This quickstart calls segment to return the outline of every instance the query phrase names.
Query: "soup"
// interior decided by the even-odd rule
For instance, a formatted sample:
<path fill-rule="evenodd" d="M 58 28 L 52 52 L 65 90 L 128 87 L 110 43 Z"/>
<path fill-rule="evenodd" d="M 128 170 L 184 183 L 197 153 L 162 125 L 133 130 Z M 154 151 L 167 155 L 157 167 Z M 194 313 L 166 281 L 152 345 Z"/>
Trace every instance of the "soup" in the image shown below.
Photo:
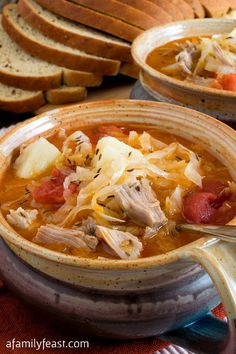
<path fill-rule="evenodd" d="M 180 39 L 166 44 L 153 50 L 147 58 L 147 62 L 150 66 L 164 74 L 176 79 L 207 87 L 224 90 L 236 91 L 236 29 L 229 34 L 223 35 L 215 35 L 211 37 L 196 37 Z"/>
<path fill-rule="evenodd" d="M 42 137 L 21 147 L 16 153 L 3 179 L 0 194 L 1 211 L 10 225 L 26 239 L 52 250 L 81 257 L 99 258 L 132 259 L 165 253 L 195 240 L 198 236 L 194 234 L 174 231 L 176 223 L 184 222 L 225 224 L 236 215 L 235 193 L 236 187 L 227 170 L 218 160 L 198 145 L 173 135 L 158 131 L 152 126 L 131 125 L 123 126 L 117 124 L 83 128 L 83 131 L 62 128 L 47 138 Z"/>

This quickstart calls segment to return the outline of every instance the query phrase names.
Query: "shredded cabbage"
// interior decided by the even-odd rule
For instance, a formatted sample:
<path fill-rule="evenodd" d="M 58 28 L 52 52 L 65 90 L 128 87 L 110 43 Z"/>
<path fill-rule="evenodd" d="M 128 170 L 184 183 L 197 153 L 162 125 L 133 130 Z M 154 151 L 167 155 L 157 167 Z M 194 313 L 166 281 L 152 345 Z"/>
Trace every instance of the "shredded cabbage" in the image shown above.
<path fill-rule="evenodd" d="M 98 242 L 112 255 L 116 255 L 123 259 L 133 259 L 141 256 L 142 242 L 157 235 L 166 234 L 173 216 L 181 211 L 183 196 L 195 186 L 202 187 L 202 177 L 201 160 L 198 155 L 177 141 L 167 144 L 155 138 L 147 132 L 140 133 L 132 131 L 120 140 L 114 137 L 106 136 L 100 139 L 94 147 L 91 143 L 90 138 L 80 131 L 76 131 L 65 139 L 60 155 L 55 165 L 60 167 L 58 173 L 50 173 L 39 180 L 31 181 L 29 188 L 29 195 L 36 186 L 46 190 L 46 198 L 48 193 L 62 193 L 62 203 L 47 206 L 47 198 L 38 204 L 37 198 L 26 200 L 29 206 L 38 210 L 23 209 L 11 210 L 7 216 L 7 220 L 18 227 L 29 227 L 37 225 L 38 231 L 33 241 L 45 244 L 60 244 L 81 249 L 95 250 Z M 228 189 L 234 189 L 235 185 L 230 184 Z"/>
<path fill-rule="evenodd" d="M 165 207 L 168 212 L 171 216 L 176 215 L 174 214 L 179 213 L 182 207 L 182 201 L 183 193 L 184 191 L 182 187 L 178 185 L 170 196 L 166 198 Z"/>
<path fill-rule="evenodd" d="M 135 148 L 113 137 L 105 137 L 99 140 L 95 149 L 94 155 L 89 166 L 85 167 L 77 166 L 76 171 L 71 173 L 64 181 L 64 188 L 67 189 L 72 181 L 79 185 L 80 191 L 76 199 L 76 203 L 65 216 L 65 224 L 69 220 L 75 220 L 81 212 L 88 211 L 105 224 L 109 223 L 113 224 L 116 223 L 120 224 L 125 222 L 125 216 L 115 203 L 111 203 L 109 197 L 115 194 L 118 187 L 125 183 L 131 184 L 136 182 L 141 179 L 149 179 L 151 183 L 158 180 L 158 185 L 168 187 L 172 189 L 176 187 L 175 180 L 187 186 L 192 183 L 200 187 L 202 180 L 200 164 L 202 163 L 195 153 L 178 143 L 174 143 L 167 145 L 153 138 L 147 133 L 138 134 L 137 132 L 131 132 L 127 141 L 140 148 Z"/>
<path fill-rule="evenodd" d="M 90 159 L 92 154 L 92 143 L 91 145 L 90 140 L 83 132 L 80 131 L 76 131 L 68 137 L 66 139 L 64 142 L 62 150 L 62 155 L 66 158 L 70 165 L 71 164 L 75 163 L 78 165 L 84 165 L 84 163 Z"/>
<path fill-rule="evenodd" d="M 211 76 L 207 73 L 224 74 L 229 74 L 236 73 L 236 30 L 234 29 L 231 33 L 222 35 L 213 35 L 211 38 L 199 37 L 199 43 L 192 42 L 188 40 L 183 44 L 179 44 L 180 51 L 175 57 L 175 62 L 161 69 L 165 73 L 174 76 L 179 76 L 180 75 L 189 81 L 204 86 L 211 87 L 212 82 Z M 208 80 L 200 82 L 199 78 L 204 78 Z"/>

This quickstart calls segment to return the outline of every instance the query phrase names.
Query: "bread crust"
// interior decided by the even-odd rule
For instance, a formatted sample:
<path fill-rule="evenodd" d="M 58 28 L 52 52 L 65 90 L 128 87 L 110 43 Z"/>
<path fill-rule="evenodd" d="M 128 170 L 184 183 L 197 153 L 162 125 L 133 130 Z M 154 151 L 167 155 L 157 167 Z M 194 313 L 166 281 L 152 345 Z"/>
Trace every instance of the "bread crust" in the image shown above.
<path fill-rule="evenodd" d="M 65 0 L 59 0 L 55 1 L 49 0 L 36 0 L 40 5 L 53 12 L 64 17 L 80 23 L 113 35 L 131 42 L 133 41 L 135 37 L 142 33 L 142 29 L 128 24 L 124 22 L 106 15 L 97 12 L 79 5 L 71 3 Z"/>
<path fill-rule="evenodd" d="M 160 24 L 165 24 L 172 21 L 172 16 L 161 7 L 151 1 L 147 0 L 116 0 L 121 4 L 125 4 L 133 8 L 138 9 L 143 13 L 145 13 L 153 17 L 156 21 L 155 27 L 159 23 Z M 74 0 L 72 1 L 76 1 L 78 0 Z"/>
<path fill-rule="evenodd" d="M 147 13 L 147 11 L 143 12 L 137 8 L 133 8 L 125 3 L 125 1 L 109 0 L 110 1 L 92 0 L 70 0 L 75 3 L 105 14 L 113 17 L 128 23 L 133 26 L 138 27 L 142 29 L 147 29 L 158 24 L 155 18 Z"/>
<path fill-rule="evenodd" d="M 163 0 L 148 0 L 151 2 L 162 8 L 164 10 L 171 16 L 173 21 L 183 20 L 184 18 L 183 14 L 182 13 L 179 9 L 179 8 L 174 5 L 173 4 L 171 1 Z"/>
<path fill-rule="evenodd" d="M 17 100 L 10 99 L 4 100 L 0 95 L 0 110 L 8 111 L 10 112 L 17 113 L 21 113 L 32 112 L 36 110 L 45 104 L 45 101 L 44 96 L 42 92 L 36 92 L 35 95 L 30 97 Z"/>
<path fill-rule="evenodd" d="M 205 17 L 205 13 L 204 9 L 199 0 L 185 0 L 193 9 L 194 13 L 196 18 L 203 18 Z"/>
<path fill-rule="evenodd" d="M 172 4 L 179 8 L 182 13 L 184 17 L 184 19 L 193 19 L 194 17 L 194 12 L 192 8 L 186 1 L 182 0 L 167 0 L 172 2 Z"/>
<path fill-rule="evenodd" d="M 64 69 L 63 72 L 63 83 L 68 86 L 80 86 L 91 87 L 100 86 L 102 82 L 103 78 L 102 76 L 87 72 L 76 71 L 68 69 Z"/>
<path fill-rule="evenodd" d="M 60 87 L 62 88 L 54 89 L 50 90 L 45 93 L 46 101 L 47 99 L 48 103 L 58 105 L 63 104 L 74 103 L 82 100 L 86 98 L 87 92 L 85 87 Z"/>
<path fill-rule="evenodd" d="M 100 39 L 96 39 L 85 35 L 81 35 L 63 28 L 49 21 L 41 15 L 37 14 L 27 0 L 20 0 L 18 4 L 18 10 L 22 16 L 30 25 L 38 30 L 47 36 L 57 41 L 73 48 L 80 49 L 88 53 L 96 55 L 107 58 L 123 61 L 130 61 L 131 59 L 130 47 L 125 45 L 109 42 L 103 41 Z"/>
<path fill-rule="evenodd" d="M 228 0 L 230 7 L 232 10 L 236 9 L 236 0 Z"/>
<path fill-rule="evenodd" d="M 56 88 L 60 86 L 62 81 L 62 70 L 58 70 L 58 72 L 54 74 L 45 76 L 30 76 L 22 75 L 19 73 L 15 74 L 7 71 L 4 71 L 1 67 L 0 72 L 0 82 L 1 82 L 7 85 L 12 86 L 23 89 L 32 91 L 43 90 L 47 90 L 52 88 Z"/>
<path fill-rule="evenodd" d="M 122 63 L 121 67 L 119 72 L 124 75 L 128 76 L 132 78 L 138 79 L 139 77 L 139 73 L 140 69 L 137 64 L 133 62 L 134 63 Z"/>
<path fill-rule="evenodd" d="M 8 15 L 8 11 L 17 5 L 9 4 L 3 8 L 2 23 L 3 27 L 11 38 L 17 42 L 22 48 L 31 54 L 44 60 L 60 66 L 75 70 L 89 71 L 94 72 L 101 74 L 108 75 L 115 75 L 119 72 L 120 62 L 109 59 L 100 60 L 100 57 L 88 57 L 75 53 L 69 53 L 60 49 L 47 45 L 31 38 L 25 33 L 14 23 L 10 19 Z"/>
<path fill-rule="evenodd" d="M 215 17 L 217 18 L 226 15 L 230 7 L 230 5 L 228 1 L 226 0 L 214 1 L 216 0 L 200 0 L 200 2 L 204 8 L 208 17 Z"/>

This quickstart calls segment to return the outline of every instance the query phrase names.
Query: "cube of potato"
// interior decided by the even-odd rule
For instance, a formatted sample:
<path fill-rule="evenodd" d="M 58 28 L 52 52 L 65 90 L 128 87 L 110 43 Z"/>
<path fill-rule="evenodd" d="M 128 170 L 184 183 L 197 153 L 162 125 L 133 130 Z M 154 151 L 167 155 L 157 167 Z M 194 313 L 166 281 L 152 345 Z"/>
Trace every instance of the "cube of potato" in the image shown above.
<path fill-rule="evenodd" d="M 52 144 L 45 139 L 46 138 L 41 137 L 41 138 L 27 146 L 16 160 L 14 167 L 16 171 L 17 176 L 21 178 L 29 179 L 30 178 L 34 178 L 38 176 L 54 165 L 55 161 L 61 152 Z"/>

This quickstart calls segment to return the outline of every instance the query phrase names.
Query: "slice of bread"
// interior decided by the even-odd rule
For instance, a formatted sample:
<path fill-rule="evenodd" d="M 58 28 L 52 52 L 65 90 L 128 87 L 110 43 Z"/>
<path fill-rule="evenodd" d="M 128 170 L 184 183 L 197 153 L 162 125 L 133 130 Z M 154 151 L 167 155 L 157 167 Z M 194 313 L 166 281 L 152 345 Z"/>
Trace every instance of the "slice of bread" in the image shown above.
<path fill-rule="evenodd" d="M 76 71 L 68 69 L 64 69 L 63 72 L 63 83 L 68 86 L 80 86 L 91 87 L 100 86 L 102 83 L 103 77 L 99 75 L 97 75 L 93 73 L 88 72 Z"/>
<path fill-rule="evenodd" d="M 156 25 L 158 25 L 158 23 L 163 24 L 170 22 L 173 20 L 171 15 L 167 12 L 161 7 L 154 3 L 148 0 L 133 1 L 125 0 L 116 0 L 120 3 L 125 4 L 133 8 L 137 8 L 138 9 L 144 13 L 146 13 L 150 16 L 151 16 L 157 21 Z"/>
<path fill-rule="evenodd" d="M 46 90 L 59 87 L 63 82 L 70 86 L 99 86 L 102 82 L 102 76 L 91 72 L 76 71 L 67 69 L 54 65 L 32 56 L 26 52 L 14 42 L 4 30 L 1 24 L 1 14 L 0 17 L 0 82 L 4 84 L 31 91 Z"/>
<path fill-rule="evenodd" d="M 63 82 L 69 86 L 85 86 L 89 87 L 98 86 L 102 83 L 102 76 L 91 72 L 87 72 L 71 70 L 53 65 L 42 60 L 32 56 L 26 52 L 13 41 L 11 39 L 1 26 L 1 17 L 0 15 L 0 81 L 4 84 L 32 91 L 42 90 L 43 91 L 59 87 Z"/>
<path fill-rule="evenodd" d="M 109 0 L 110 1 L 92 0 L 70 0 L 73 2 L 80 5 L 94 10 L 113 17 L 123 21 L 129 24 L 142 29 L 147 29 L 158 24 L 154 17 L 149 15 L 147 12 L 143 12 L 138 9 L 140 8 L 133 8 L 126 5 L 125 1 Z"/>
<path fill-rule="evenodd" d="M 109 75 L 117 75 L 120 66 L 120 62 L 115 60 L 98 57 L 64 45 L 53 40 L 45 36 L 40 32 L 32 28 L 20 15 L 17 10 L 17 6 L 13 4 L 4 6 L 2 18 L 2 25 L 11 38 L 17 42 L 24 50 L 35 56 L 47 61 L 70 69 L 95 72 L 100 74 Z"/>
<path fill-rule="evenodd" d="M 115 36 L 126 40 L 132 42 L 135 37 L 142 33 L 142 29 L 138 28 L 120 20 L 116 19 L 112 17 L 84 7 L 70 2 L 65 0 L 36 0 L 40 5 L 52 12 L 74 21 L 90 27 L 97 29 Z"/>
<path fill-rule="evenodd" d="M 185 0 L 192 8 L 194 12 L 196 18 L 203 18 L 205 17 L 205 13 L 204 9 L 199 0 Z"/>
<path fill-rule="evenodd" d="M 207 16 L 210 17 L 215 17 L 217 18 L 226 15 L 230 7 L 230 5 L 228 1 L 226 0 L 217 0 L 219 1 L 213 0 L 200 0 L 200 2 L 204 8 Z"/>
<path fill-rule="evenodd" d="M 228 2 L 230 6 L 230 7 L 232 10 L 236 9 L 236 0 L 228 0 Z"/>
<path fill-rule="evenodd" d="M 70 47 L 79 49 L 91 54 L 97 55 L 105 58 L 109 58 L 124 61 L 131 61 L 130 44 L 126 42 L 92 29 L 71 21 L 60 16 L 54 14 L 45 9 L 33 0 L 20 0 L 18 4 L 18 9 L 21 15 L 30 25 L 49 37 Z"/>
<path fill-rule="evenodd" d="M 122 63 L 120 69 L 119 73 L 130 77 L 133 78 L 138 79 L 139 77 L 139 73 L 140 69 L 136 63 L 132 62 L 133 63 Z"/>
<path fill-rule="evenodd" d="M 40 59 L 33 57 L 24 51 L 13 41 L 11 39 L 1 26 L 1 15 L 0 17 L 0 82 L 4 83 L 7 85 L 13 86 L 28 90 L 44 90 L 61 86 L 60 85 L 62 80 L 62 69 L 49 63 L 45 62 Z"/>
<path fill-rule="evenodd" d="M 161 7 L 156 4 L 155 3 L 148 0 L 116 0 L 120 3 L 122 3 L 132 7 L 134 10 L 134 8 L 138 9 L 144 13 L 148 13 L 148 14 L 156 19 L 160 24 L 164 24 L 172 21 L 173 20 L 172 16 Z M 158 23 L 155 24 L 158 25 Z"/>
<path fill-rule="evenodd" d="M 151 2 L 155 4 L 161 8 L 168 13 L 171 17 L 173 21 L 183 20 L 184 18 L 183 14 L 182 13 L 179 9 L 179 8 L 174 5 L 173 4 L 171 1 L 163 0 L 148 0 Z"/>
<path fill-rule="evenodd" d="M 48 90 L 45 94 L 46 99 L 48 103 L 49 103 L 57 105 L 70 103 L 74 103 L 82 100 L 86 98 L 87 94 L 87 92 L 85 87 L 72 87 L 62 86 L 62 87 L 55 89 Z"/>
<path fill-rule="evenodd" d="M 182 0 L 167 0 L 169 1 L 174 5 L 179 8 L 179 9 L 182 13 L 184 17 L 184 19 L 193 19 L 194 17 L 194 12 L 192 8 L 186 1 Z"/>
<path fill-rule="evenodd" d="M 42 92 L 38 91 L 28 91 L 17 88 L 0 83 L 0 110 L 2 110 L 17 113 L 24 113 L 33 111 L 37 109 L 42 106 L 45 102 L 44 97 Z"/>

